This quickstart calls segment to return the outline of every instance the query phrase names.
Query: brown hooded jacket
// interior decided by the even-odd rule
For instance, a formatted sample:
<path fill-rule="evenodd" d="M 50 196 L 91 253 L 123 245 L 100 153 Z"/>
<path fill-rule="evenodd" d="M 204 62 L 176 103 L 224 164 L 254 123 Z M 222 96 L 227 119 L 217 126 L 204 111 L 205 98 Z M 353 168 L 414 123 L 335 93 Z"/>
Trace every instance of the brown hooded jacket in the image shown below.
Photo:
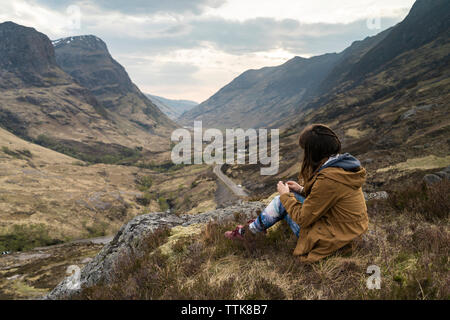
<path fill-rule="evenodd" d="M 348 244 L 354 239 L 364 233 L 368 227 L 368 221 L 367 210 L 362 190 L 362 186 L 366 178 L 366 170 L 362 167 L 349 171 L 336 167 L 327 167 L 318 172 L 305 185 L 304 191 L 306 198 L 303 204 L 296 200 L 294 194 L 290 193 L 284 194 L 279 198 L 290 216 L 300 227 L 299 239 L 293 255 L 299 255 L 302 262 L 314 262 L 328 256 Z"/>

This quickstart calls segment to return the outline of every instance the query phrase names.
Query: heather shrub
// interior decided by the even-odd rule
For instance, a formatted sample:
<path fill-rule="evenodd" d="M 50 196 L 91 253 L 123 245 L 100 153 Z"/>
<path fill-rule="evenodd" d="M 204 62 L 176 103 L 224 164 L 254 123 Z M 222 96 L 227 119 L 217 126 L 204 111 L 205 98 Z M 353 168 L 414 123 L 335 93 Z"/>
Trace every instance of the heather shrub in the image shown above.
<path fill-rule="evenodd" d="M 420 184 L 411 184 L 402 189 L 393 191 L 391 193 L 388 200 L 392 208 L 399 212 L 404 212 L 412 214 L 416 214 L 428 221 L 437 221 L 443 219 L 448 219 L 450 210 L 450 199 L 449 195 L 450 185 L 450 180 L 444 179 L 441 181 L 432 185 Z"/>

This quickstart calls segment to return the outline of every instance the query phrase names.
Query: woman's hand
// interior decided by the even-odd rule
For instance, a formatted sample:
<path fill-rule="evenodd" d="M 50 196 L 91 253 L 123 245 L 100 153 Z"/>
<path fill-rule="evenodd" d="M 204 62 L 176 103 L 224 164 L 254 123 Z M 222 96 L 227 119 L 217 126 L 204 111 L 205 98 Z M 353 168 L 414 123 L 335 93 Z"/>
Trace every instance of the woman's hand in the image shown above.
<path fill-rule="evenodd" d="M 281 181 L 279 181 L 277 185 L 277 191 L 278 191 L 280 195 L 282 195 L 286 193 L 289 193 L 290 191 L 289 187 Z"/>
<path fill-rule="evenodd" d="M 289 188 L 291 190 L 295 192 L 300 193 L 303 191 L 303 187 L 296 182 L 292 181 L 288 181 L 286 184 Z"/>

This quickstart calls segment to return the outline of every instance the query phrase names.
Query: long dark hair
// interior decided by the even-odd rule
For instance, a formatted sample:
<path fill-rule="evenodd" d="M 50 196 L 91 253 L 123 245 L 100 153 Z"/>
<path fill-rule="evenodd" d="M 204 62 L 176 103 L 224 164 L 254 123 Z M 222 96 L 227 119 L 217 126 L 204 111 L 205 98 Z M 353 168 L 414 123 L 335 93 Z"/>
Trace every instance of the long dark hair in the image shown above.
<path fill-rule="evenodd" d="M 337 135 L 328 127 L 322 124 L 312 124 L 304 129 L 300 135 L 299 142 L 300 147 L 304 150 L 302 165 L 300 174 L 304 181 L 306 183 L 320 167 L 330 156 L 335 155 L 341 152 L 341 143 Z"/>

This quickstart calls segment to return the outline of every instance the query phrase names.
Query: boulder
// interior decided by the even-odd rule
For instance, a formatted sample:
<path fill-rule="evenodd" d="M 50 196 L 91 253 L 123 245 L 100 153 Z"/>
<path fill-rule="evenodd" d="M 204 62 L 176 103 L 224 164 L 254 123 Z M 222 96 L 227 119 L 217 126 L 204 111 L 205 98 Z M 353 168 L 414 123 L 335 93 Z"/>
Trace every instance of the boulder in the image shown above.
<path fill-rule="evenodd" d="M 424 176 L 423 181 L 425 184 L 430 185 L 431 185 L 442 180 L 443 179 L 439 176 L 435 174 L 428 174 Z"/>

